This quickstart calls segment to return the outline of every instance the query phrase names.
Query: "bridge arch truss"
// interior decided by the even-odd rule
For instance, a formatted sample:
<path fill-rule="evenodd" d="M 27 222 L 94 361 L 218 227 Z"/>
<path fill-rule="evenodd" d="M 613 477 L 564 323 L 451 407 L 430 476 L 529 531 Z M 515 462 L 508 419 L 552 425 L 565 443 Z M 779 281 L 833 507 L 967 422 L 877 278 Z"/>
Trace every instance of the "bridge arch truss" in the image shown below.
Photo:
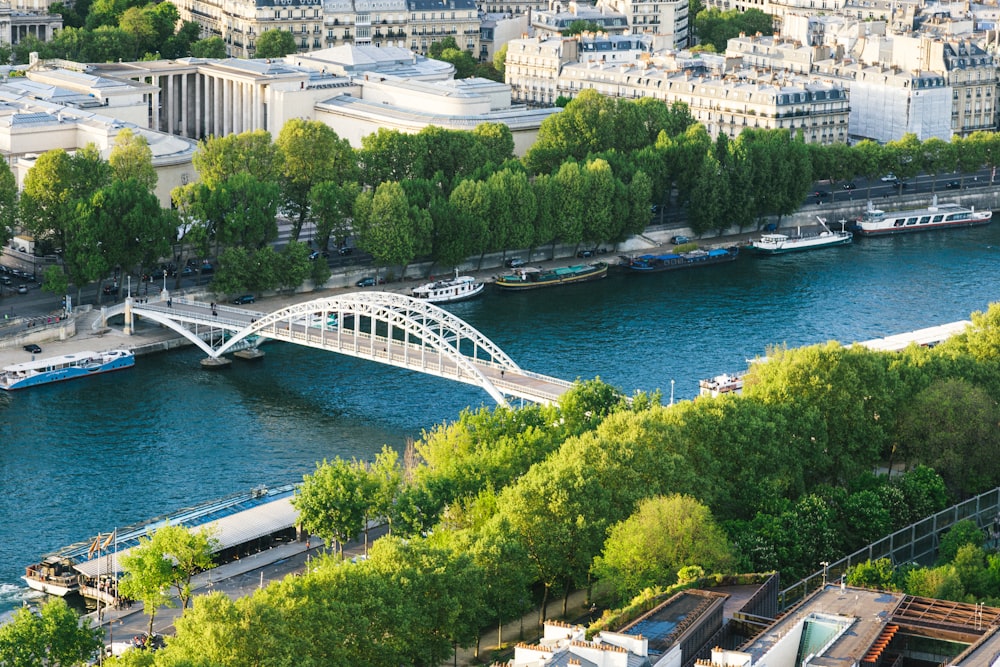
<path fill-rule="evenodd" d="M 133 312 L 181 332 L 210 356 L 215 358 L 242 347 L 259 344 L 261 339 L 281 341 L 337 352 L 479 386 L 499 403 L 506 403 L 505 395 L 524 396 L 512 382 L 517 378 L 544 378 L 523 370 L 496 344 L 464 320 L 435 305 L 400 294 L 384 292 L 357 292 L 295 304 L 267 314 L 219 305 L 214 312 L 187 312 L 184 307 L 188 302 L 178 299 L 169 308 L 161 302 L 133 307 Z M 228 331 L 224 341 L 214 345 L 191 332 L 191 325 L 216 327 Z"/>

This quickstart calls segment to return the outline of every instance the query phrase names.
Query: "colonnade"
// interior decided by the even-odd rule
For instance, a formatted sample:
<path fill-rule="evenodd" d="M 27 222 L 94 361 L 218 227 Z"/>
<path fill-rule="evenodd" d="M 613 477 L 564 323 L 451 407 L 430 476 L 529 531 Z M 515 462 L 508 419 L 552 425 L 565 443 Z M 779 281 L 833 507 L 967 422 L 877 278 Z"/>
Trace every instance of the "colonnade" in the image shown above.
<path fill-rule="evenodd" d="M 22 41 L 25 37 L 33 36 L 41 41 L 46 42 L 52 39 L 54 31 L 62 27 L 61 17 L 54 18 L 46 15 L 20 15 L 0 22 L 0 35 L 9 35 L 8 43 L 16 44 Z"/>
<path fill-rule="evenodd" d="M 151 129 L 166 132 L 188 138 L 199 139 L 210 135 L 221 136 L 259 129 L 267 129 L 268 118 L 264 87 L 253 81 L 219 77 L 197 71 L 153 75 L 150 82 L 161 89 L 149 97 Z"/>

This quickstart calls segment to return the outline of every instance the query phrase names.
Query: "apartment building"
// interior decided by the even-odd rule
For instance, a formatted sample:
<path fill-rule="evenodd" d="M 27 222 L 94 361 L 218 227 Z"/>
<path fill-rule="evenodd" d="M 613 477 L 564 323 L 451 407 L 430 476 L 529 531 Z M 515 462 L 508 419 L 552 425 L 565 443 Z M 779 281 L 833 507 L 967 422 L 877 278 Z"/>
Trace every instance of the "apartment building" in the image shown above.
<path fill-rule="evenodd" d="M 531 14 L 531 25 L 535 36 L 540 38 L 559 37 L 575 22 L 582 21 L 599 26 L 600 30 L 609 34 L 620 35 L 629 30 L 628 16 L 605 6 L 594 7 L 571 0 L 567 3 L 556 0 L 550 2 L 547 8 L 534 10 Z"/>
<path fill-rule="evenodd" d="M 782 77 L 746 70 L 723 75 L 694 74 L 690 71 L 659 70 L 651 60 L 631 66 L 592 63 L 567 65 L 558 80 L 560 94 L 571 98 L 587 87 L 609 96 L 631 98 L 650 97 L 661 100 L 668 105 L 681 101 L 688 106 L 693 117 L 704 126 L 713 139 L 723 133 L 734 139 L 745 128 L 787 129 L 794 135 L 801 132 L 807 143 L 829 144 L 847 141 L 849 105 L 847 91 L 839 84 L 788 75 Z"/>
<path fill-rule="evenodd" d="M 689 22 L 689 2 L 685 0 L 599 0 L 598 5 L 608 7 L 618 13 L 625 15 L 632 34 L 649 34 L 657 38 L 656 49 L 682 49 L 688 46 Z"/>
<path fill-rule="evenodd" d="M 827 34 L 813 29 L 827 24 L 795 16 L 788 24 L 794 34 L 821 43 L 811 47 L 785 37 L 740 36 L 729 41 L 727 55 L 741 58 L 744 66 L 811 74 L 838 83 L 850 90 L 851 106 L 850 134 L 853 140 L 868 139 L 884 142 L 897 139 L 911 131 L 923 140 L 934 136 L 948 141 L 955 134 L 963 136 L 979 130 L 995 130 L 998 122 L 996 102 L 1000 84 L 994 56 L 968 39 L 948 40 L 925 34 L 887 34 L 885 22 L 853 22 Z"/>
<path fill-rule="evenodd" d="M 202 37 L 221 36 L 226 44 L 227 54 L 234 57 L 251 58 L 255 56 L 257 39 L 261 33 L 270 30 L 289 31 L 294 37 L 300 53 L 343 45 L 374 46 L 404 46 L 424 54 L 432 43 L 452 36 L 460 47 L 478 53 L 480 27 L 477 6 L 472 0 L 175 0 L 182 20 L 196 22 L 202 27 Z"/>
<path fill-rule="evenodd" d="M 558 77 L 564 66 L 574 63 L 582 63 L 630 64 L 649 57 L 654 51 L 655 38 L 650 35 L 610 35 L 603 33 L 584 33 L 575 36 L 544 39 L 540 37 L 513 40 L 508 43 L 507 58 L 505 62 L 506 82 L 510 87 L 515 100 L 533 105 L 551 105 L 559 95 Z"/>

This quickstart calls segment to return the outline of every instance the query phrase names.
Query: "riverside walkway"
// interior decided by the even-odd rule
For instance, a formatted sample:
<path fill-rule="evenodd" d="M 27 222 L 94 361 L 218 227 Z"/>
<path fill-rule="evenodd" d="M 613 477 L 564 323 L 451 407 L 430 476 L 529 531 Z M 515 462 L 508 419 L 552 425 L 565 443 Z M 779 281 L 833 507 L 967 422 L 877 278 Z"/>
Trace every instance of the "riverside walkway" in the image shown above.
<path fill-rule="evenodd" d="M 481 387 L 498 403 L 506 405 L 508 397 L 544 404 L 552 403 L 573 386 L 571 382 L 522 369 L 492 341 L 460 318 L 432 304 L 400 294 L 387 292 L 357 292 L 339 296 L 322 298 L 292 305 L 267 313 L 232 306 L 178 298 L 130 299 L 104 311 L 104 319 L 124 313 L 128 330 L 136 316 L 151 320 L 176 331 L 201 349 L 214 361 L 228 352 L 257 347 L 264 340 L 274 340 L 326 350 L 403 368 Z"/>

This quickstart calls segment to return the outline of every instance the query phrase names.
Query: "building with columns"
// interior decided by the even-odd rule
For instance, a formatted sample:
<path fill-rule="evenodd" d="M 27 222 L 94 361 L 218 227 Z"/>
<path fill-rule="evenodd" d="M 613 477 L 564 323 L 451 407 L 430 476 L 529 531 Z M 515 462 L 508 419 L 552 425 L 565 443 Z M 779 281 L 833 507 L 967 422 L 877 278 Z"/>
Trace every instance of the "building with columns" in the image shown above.
<path fill-rule="evenodd" d="M 358 147 L 362 137 L 383 127 L 413 133 L 431 125 L 452 129 L 469 129 L 483 122 L 501 122 L 512 129 L 517 150 L 522 152 L 534 142 L 541 122 L 560 109 L 532 110 L 512 103 L 510 86 L 480 79 L 453 80 L 454 68 L 450 63 L 427 59 L 404 48 L 343 46 L 274 60 L 198 59 L 81 65 L 95 81 L 122 81 L 141 101 L 130 109 L 130 118 L 142 118 L 148 128 L 192 139 L 263 129 L 276 136 L 290 118 L 321 120 Z M 40 73 L 47 70 L 43 64 L 35 68 Z"/>

